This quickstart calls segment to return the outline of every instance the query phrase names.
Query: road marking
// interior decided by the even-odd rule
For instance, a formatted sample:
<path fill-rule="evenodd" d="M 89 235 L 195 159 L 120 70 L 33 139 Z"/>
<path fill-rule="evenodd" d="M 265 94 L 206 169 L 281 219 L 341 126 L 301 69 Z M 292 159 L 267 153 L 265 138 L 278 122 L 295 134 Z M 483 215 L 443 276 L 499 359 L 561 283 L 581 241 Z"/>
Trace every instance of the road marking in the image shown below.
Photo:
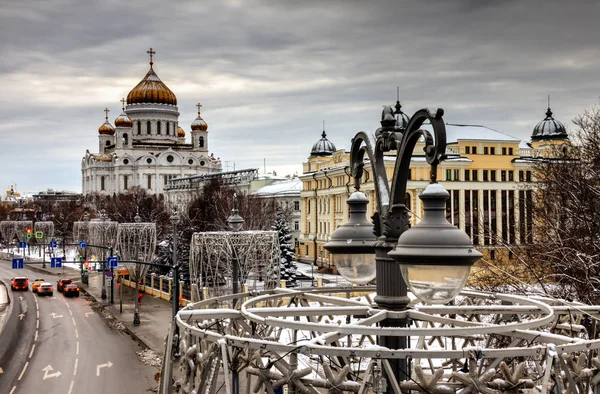
<path fill-rule="evenodd" d="M 52 314 L 51 312 L 51 316 L 55 319 L 58 318 L 62 318 L 63 316 L 64 315 L 60 315 L 53 312 Z"/>
<path fill-rule="evenodd" d="M 73 315 L 72 310 L 69 309 L 69 312 L 72 317 Z"/>
<path fill-rule="evenodd" d="M 45 372 L 43 379 L 44 380 L 49 379 L 47 378 L 59 377 L 61 374 L 60 370 L 53 373 L 48 373 L 51 371 L 53 371 L 53 369 L 50 364 L 48 366 L 41 370 L 44 372 Z"/>
<path fill-rule="evenodd" d="M 90 314 L 94 314 L 94 312 L 86 312 L 85 315 L 87 317 L 89 317 Z"/>
<path fill-rule="evenodd" d="M 22 301 L 24 300 L 23 296 L 19 296 L 19 300 Z"/>
<path fill-rule="evenodd" d="M 36 312 L 36 315 L 39 320 L 39 308 Z"/>
<path fill-rule="evenodd" d="M 13 394 L 17 387 L 18 386 L 13 386 L 13 387 L 9 394 Z"/>
<path fill-rule="evenodd" d="M 22 318 L 25 317 L 25 314 L 22 313 L 17 316 L 19 316 L 19 320 L 20 320 L 24 319 Z"/>
<path fill-rule="evenodd" d="M 76 344 L 76 355 L 79 355 L 79 341 L 77 341 Z"/>
<path fill-rule="evenodd" d="M 37 341 L 38 335 L 38 330 L 36 329 L 34 340 L 35 341 Z"/>
<path fill-rule="evenodd" d="M 35 348 L 35 344 L 33 344 L 32 347 L 31 352 L 30 350 L 29 358 L 31 358 Z"/>
<path fill-rule="evenodd" d="M 108 363 L 101 364 L 97 365 L 97 376 L 100 376 L 100 369 L 103 368 L 109 368 L 113 365 L 109 360 Z"/>
<path fill-rule="evenodd" d="M 22 378 L 28 366 L 29 361 L 28 363 L 27 361 L 26 364 L 25 364 L 23 369 L 20 375 L 19 376 L 18 380 L 20 381 Z"/>
<path fill-rule="evenodd" d="M 78 331 L 79 330 L 75 329 L 76 338 L 78 339 Z"/>
<path fill-rule="evenodd" d="M 75 327 L 76 325 L 76 323 L 74 317 L 72 317 L 72 320 Z"/>
<path fill-rule="evenodd" d="M 39 329 L 39 319 L 37 319 L 36 322 L 36 329 Z"/>
<path fill-rule="evenodd" d="M 74 383 L 74 382 L 72 379 L 68 393 L 69 394 L 73 393 L 72 392 L 73 387 Z"/>
<path fill-rule="evenodd" d="M 78 362 L 78 358 L 76 358 L 74 368 L 73 374 L 75 377 L 77 370 Z"/>

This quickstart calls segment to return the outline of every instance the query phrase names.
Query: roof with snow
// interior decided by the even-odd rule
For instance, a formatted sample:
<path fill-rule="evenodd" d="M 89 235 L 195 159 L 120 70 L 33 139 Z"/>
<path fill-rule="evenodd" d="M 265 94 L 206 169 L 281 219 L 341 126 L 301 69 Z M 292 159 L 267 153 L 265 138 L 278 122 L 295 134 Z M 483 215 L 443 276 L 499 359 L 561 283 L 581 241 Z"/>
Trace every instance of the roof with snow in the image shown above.
<path fill-rule="evenodd" d="M 299 195 L 302 190 L 302 181 L 298 178 L 292 178 L 280 182 L 276 182 L 258 189 L 253 195 L 264 196 L 280 196 Z"/>
<path fill-rule="evenodd" d="M 482 125 L 445 124 L 448 144 L 456 143 L 461 140 L 481 140 L 494 141 L 521 142 L 521 139 L 502 133 Z M 432 126 L 429 124 L 424 124 L 421 128 L 425 130 L 432 131 Z"/>

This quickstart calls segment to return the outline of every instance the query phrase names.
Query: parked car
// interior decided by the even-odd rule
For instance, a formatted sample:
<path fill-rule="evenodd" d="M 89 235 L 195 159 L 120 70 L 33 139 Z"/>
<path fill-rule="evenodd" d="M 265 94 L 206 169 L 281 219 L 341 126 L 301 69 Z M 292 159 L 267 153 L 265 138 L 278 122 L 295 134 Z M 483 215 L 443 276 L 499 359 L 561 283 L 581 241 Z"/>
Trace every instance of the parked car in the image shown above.
<path fill-rule="evenodd" d="M 35 279 L 32 285 L 32 292 L 36 293 L 38 289 L 41 284 L 46 282 L 45 279 Z"/>
<path fill-rule="evenodd" d="M 65 285 L 63 290 L 63 294 L 65 297 L 69 297 L 73 296 L 75 297 L 79 297 L 80 293 L 80 289 L 77 285 L 73 284 L 68 284 L 66 285 Z"/>
<path fill-rule="evenodd" d="M 28 278 L 24 277 L 16 277 L 11 280 L 11 290 L 15 291 L 18 290 L 28 291 L 29 285 L 29 283 Z"/>
<path fill-rule="evenodd" d="M 70 279 L 66 278 L 62 279 L 59 279 L 57 282 L 57 291 L 62 292 L 65 286 L 73 283 L 74 282 Z"/>
<path fill-rule="evenodd" d="M 48 295 L 52 296 L 53 294 L 54 289 L 52 284 L 48 282 L 42 282 L 37 289 L 37 292 L 39 296 Z"/>

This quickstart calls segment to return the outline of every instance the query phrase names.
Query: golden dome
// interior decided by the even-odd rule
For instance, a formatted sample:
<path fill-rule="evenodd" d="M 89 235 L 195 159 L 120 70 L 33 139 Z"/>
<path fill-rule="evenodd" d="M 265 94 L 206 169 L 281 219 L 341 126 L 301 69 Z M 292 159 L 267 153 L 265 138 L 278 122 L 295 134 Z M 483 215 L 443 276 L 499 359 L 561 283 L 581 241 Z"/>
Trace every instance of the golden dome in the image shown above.
<path fill-rule="evenodd" d="M 92 155 L 92 157 L 95 161 L 104 162 L 112 162 L 112 157 L 108 155 Z"/>
<path fill-rule="evenodd" d="M 141 82 L 128 93 L 127 100 L 127 105 L 134 104 L 152 103 L 177 105 L 177 100 L 175 95 L 159 78 L 154 71 L 151 64 L 150 70 L 148 72 Z"/>
<path fill-rule="evenodd" d="M 177 136 L 181 138 L 184 138 L 186 135 L 185 131 L 180 127 L 178 127 Z"/>
<path fill-rule="evenodd" d="M 129 118 L 125 112 L 123 112 L 119 117 L 115 119 L 114 123 L 116 127 L 133 127 L 133 123 L 131 119 Z"/>
<path fill-rule="evenodd" d="M 99 134 L 106 135 L 111 135 L 111 136 L 115 134 L 115 130 L 108 120 L 108 114 L 109 110 L 110 109 L 106 108 L 104 109 L 105 115 L 105 122 L 100 126 L 98 130 Z"/>
<path fill-rule="evenodd" d="M 207 131 L 208 127 L 207 123 L 203 120 L 200 113 L 200 109 L 202 105 L 199 103 L 197 104 L 198 110 L 198 115 L 196 119 L 192 122 L 191 127 L 192 131 Z"/>

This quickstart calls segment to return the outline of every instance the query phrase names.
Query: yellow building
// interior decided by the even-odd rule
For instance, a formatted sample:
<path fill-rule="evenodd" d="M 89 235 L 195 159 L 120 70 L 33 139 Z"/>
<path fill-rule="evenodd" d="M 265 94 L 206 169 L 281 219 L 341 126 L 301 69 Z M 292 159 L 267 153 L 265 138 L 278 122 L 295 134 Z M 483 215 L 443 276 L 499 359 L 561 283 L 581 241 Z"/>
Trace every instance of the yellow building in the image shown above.
<path fill-rule="evenodd" d="M 437 168 L 437 180 L 451 193 L 447 205 L 447 219 L 469 234 L 473 242 L 488 260 L 512 260 L 512 255 L 505 246 L 531 243 L 533 239 L 532 224 L 532 189 L 535 185 L 532 172 L 535 158 L 543 155 L 545 149 L 554 144 L 569 142 L 564 126 L 552 117 L 549 107 L 545 117 L 535 128 L 530 143 L 481 125 L 446 124 L 447 140 L 447 157 Z M 301 202 L 301 225 L 297 257 L 301 261 L 332 267 L 332 260 L 323 245 L 329 241 L 332 232 L 349 218 L 346 200 L 354 189 L 354 181 L 349 174 L 350 152 L 336 149 L 323 132 L 321 139 L 314 145 L 307 162 L 303 163 Z M 406 205 L 412 211 L 411 224 L 415 225 L 423 214 L 421 202 L 418 196 L 430 182 L 430 168 L 423 155 L 423 144 L 419 143 L 415 148 L 411 163 L 410 175 L 407 187 Z M 375 191 L 370 167 L 367 163 L 360 188 L 370 200 L 367 213 L 370 218 L 376 208 Z M 388 177 L 391 183 L 395 162 L 395 152 L 391 152 L 384 162 Z M 396 125 L 407 125 L 408 118 L 396 103 Z M 432 130 L 429 125 L 423 125 L 424 129 Z M 347 144 L 353 136 L 348 136 Z"/>

